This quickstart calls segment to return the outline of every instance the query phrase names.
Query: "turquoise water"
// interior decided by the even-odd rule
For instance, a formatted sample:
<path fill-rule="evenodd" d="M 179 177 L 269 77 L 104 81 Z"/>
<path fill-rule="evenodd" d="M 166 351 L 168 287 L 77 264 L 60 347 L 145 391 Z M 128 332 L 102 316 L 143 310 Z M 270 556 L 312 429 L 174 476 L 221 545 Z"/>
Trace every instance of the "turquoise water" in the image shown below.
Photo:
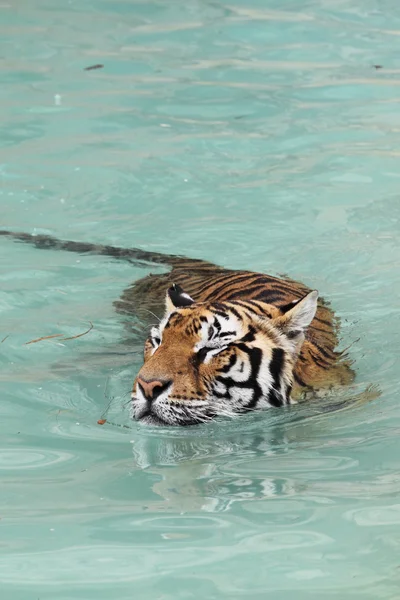
<path fill-rule="evenodd" d="M 358 370 L 355 388 L 337 395 L 335 401 L 361 393 L 371 382 L 379 385 L 382 394 L 377 400 L 330 413 L 311 406 L 287 414 L 277 411 L 185 430 L 148 428 L 128 421 L 127 393 L 141 360 L 141 339 L 126 346 L 123 319 L 111 307 L 126 285 L 150 271 L 105 258 L 39 250 L 0 239 L 1 379 L 0 460 L 0 588 L 3 600 L 260 599 L 396 599 L 400 597 L 400 412 L 399 383 L 400 205 L 400 6 L 393 0 L 262 0 L 138 2 L 131 0 L 24 0 L 0 4 L 1 74 L 0 226 L 12 229 L 199 257 L 230 267 L 291 274 L 327 296 L 342 319 L 342 347 L 349 345 Z M 88 330 L 90 320 L 95 327 L 89 334 L 67 342 L 56 337 L 26 346 L 27 342 L 51 334 L 76 335 Z M 110 403 L 107 418 L 116 425 L 96 424 Z M 84 71 L 93 64 L 104 64 L 103 69 Z"/>

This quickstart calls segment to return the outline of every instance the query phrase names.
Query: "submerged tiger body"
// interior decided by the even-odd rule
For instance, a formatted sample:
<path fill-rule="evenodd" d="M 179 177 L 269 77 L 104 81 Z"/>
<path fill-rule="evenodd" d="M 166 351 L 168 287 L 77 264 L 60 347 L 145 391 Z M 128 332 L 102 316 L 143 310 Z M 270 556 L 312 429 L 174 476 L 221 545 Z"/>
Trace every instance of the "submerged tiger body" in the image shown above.
<path fill-rule="evenodd" d="M 169 272 L 148 275 L 127 288 L 115 305 L 118 312 L 136 316 L 146 322 L 152 312 L 161 319 L 160 325 L 153 328 L 145 344 L 144 363 L 134 383 L 132 398 L 133 415 L 136 419 L 155 424 L 189 424 L 203 422 L 219 415 L 226 415 L 288 404 L 300 398 L 308 391 L 349 384 L 355 377 L 349 363 L 336 349 L 338 343 L 337 322 L 332 310 L 306 286 L 293 280 L 247 271 L 228 270 L 205 261 L 171 256 L 134 249 L 127 249 L 84 243 L 63 241 L 50 237 L 0 231 L 0 235 L 7 236 L 43 248 L 104 255 L 126 260 L 135 264 L 153 263 L 169 267 Z"/>

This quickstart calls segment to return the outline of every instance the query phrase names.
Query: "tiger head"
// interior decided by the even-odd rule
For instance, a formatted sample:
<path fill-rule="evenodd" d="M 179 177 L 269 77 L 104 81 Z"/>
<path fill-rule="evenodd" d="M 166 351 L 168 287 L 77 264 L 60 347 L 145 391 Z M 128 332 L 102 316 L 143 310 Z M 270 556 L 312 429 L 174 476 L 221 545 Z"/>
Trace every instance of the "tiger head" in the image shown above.
<path fill-rule="evenodd" d="M 132 396 L 132 410 L 135 420 L 156 425 L 187 425 L 205 422 L 217 416 L 231 416 L 253 410 L 289 404 L 293 380 L 293 369 L 305 336 L 305 331 L 313 319 L 317 308 L 318 292 L 312 291 L 301 299 L 279 308 L 275 306 L 257 301 L 207 302 L 196 302 L 178 286 L 174 285 L 167 291 L 165 315 L 158 327 L 153 327 L 144 347 L 144 363 L 134 382 Z"/>

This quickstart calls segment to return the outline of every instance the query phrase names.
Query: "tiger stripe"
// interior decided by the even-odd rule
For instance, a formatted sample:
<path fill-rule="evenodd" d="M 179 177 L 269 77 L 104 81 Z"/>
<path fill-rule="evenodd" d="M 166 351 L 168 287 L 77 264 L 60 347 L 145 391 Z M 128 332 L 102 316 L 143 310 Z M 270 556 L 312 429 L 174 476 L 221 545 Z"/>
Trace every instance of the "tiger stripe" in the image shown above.
<path fill-rule="evenodd" d="M 164 310 L 164 292 L 174 283 L 182 286 L 189 295 L 198 303 L 211 301 L 214 305 L 234 302 L 238 304 L 247 302 L 246 315 L 230 304 L 229 311 L 238 318 L 251 319 L 253 314 L 262 315 L 262 307 L 259 303 L 265 303 L 272 306 L 266 310 L 272 312 L 302 297 L 310 291 L 308 287 L 287 277 L 278 277 L 247 271 L 230 270 L 200 259 L 194 259 L 131 248 L 120 248 L 106 245 L 60 240 L 48 235 L 33 235 L 0 230 L 0 236 L 11 238 L 21 243 L 28 243 L 39 249 L 68 251 L 80 254 L 96 254 L 126 261 L 134 265 L 145 266 L 151 263 L 171 268 L 169 272 L 148 275 L 129 286 L 114 304 L 117 311 L 123 314 L 134 315 L 144 322 L 149 322 L 150 312 L 162 318 Z M 336 350 L 338 342 L 338 322 L 329 306 L 319 298 L 317 312 L 305 335 L 305 339 L 294 369 L 295 384 L 292 391 L 295 396 L 310 388 L 350 383 L 354 376 L 350 363 L 346 357 Z M 226 313 L 227 307 L 217 309 Z"/>

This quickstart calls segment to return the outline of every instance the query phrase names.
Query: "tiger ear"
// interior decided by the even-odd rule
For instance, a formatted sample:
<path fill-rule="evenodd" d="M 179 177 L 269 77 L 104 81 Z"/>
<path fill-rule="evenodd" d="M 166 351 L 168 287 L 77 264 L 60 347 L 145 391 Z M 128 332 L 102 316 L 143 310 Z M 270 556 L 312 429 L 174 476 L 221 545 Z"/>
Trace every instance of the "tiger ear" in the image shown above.
<path fill-rule="evenodd" d="M 290 339 L 294 339 L 299 338 L 298 341 L 304 336 L 304 332 L 311 323 L 317 311 L 318 291 L 314 290 L 298 301 L 285 306 L 283 309 L 284 314 L 273 320 L 273 324 L 281 330 Z"/>
<path fill-rule="evenodd" d="M 166 310 L 167 314 L 168 314 L 177 308 L 181 308 L 189 306 L 194 303 L 194 300 L 184 291 L 182 287 L 174 283 L 168 290 L 166 296 Z"/>

